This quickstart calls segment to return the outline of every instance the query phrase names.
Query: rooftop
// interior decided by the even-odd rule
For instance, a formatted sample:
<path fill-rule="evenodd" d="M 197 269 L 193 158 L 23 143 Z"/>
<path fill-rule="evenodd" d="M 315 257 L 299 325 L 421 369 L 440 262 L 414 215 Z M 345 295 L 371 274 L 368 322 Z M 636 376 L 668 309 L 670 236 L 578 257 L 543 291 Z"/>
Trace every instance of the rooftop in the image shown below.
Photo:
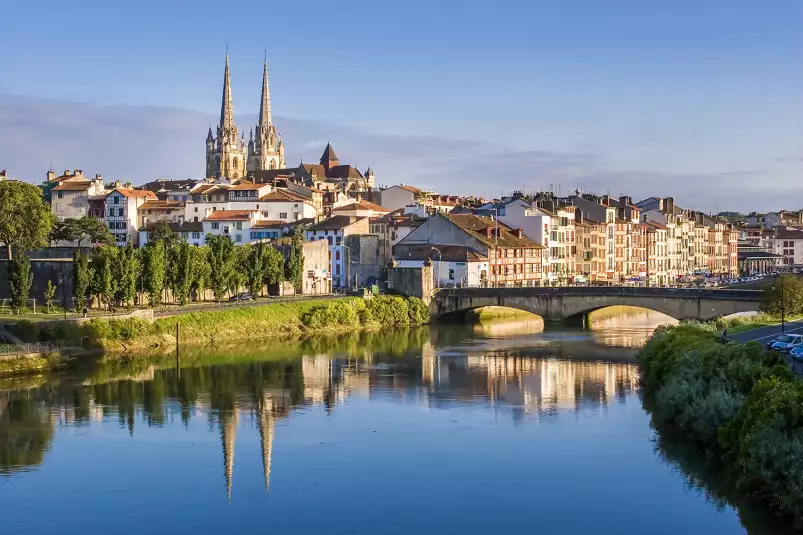
<path fill-rule="evenodd" d="M 252 214 L 259 212 L 256 210 L 217 210 L 205 217 L 203 221 L 246 221 L 250 220 Z"/>
<path fill-rule="evenodd" d="M 307 230 L 313 231 L 322 230 L 339 230 L 365 218 L 342 215 L 335 215 L 335 216 L 328 218 L 310 226 Z"/>

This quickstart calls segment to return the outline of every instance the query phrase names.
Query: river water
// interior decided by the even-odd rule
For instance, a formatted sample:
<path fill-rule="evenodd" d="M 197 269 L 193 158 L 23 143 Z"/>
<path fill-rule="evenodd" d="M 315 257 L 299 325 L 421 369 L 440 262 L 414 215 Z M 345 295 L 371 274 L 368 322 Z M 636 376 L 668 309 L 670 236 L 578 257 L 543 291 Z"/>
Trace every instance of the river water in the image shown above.
<path fill-rule="evenodd" d="M 696 467 L 695 459 L 655 434 L 638 394 L 635 352 L 664 317 L 642 311 L 617 311 L 591 319 L 590 329 L 542 329 L 541 321 L 515 320 L 476 326 L 442 326 L 282 344 L 267 343 L 233 348 L 213 348 L 182 354 L 182 366 L 176 369 L 173 355 L 157 356 L 148 361 L 111 359 L 69 374 L 0 382 L 0 524 L 8 534 L 175 533 L 437 533 L 754 534 L 785 533 L 765 516 L 722 499 L 716 482 Z"/>

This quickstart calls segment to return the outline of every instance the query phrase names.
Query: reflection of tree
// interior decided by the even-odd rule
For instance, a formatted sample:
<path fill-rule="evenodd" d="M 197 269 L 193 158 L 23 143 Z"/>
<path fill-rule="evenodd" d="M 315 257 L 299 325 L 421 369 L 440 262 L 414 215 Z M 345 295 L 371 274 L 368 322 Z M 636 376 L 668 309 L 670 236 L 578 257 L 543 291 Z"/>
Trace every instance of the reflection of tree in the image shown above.
<path fill-rule="evenodd" d="M 751 503 L 746 500 L 743 493 L 738 492 L 734 487 L 731 479 L 717 467 L 714 461 L 707 459 L 700 451 L 689 445 L 688 441 L 676 435 L 669 429 L 657 424 L 655 419 L 651 417 L 651 426 L 656 429 L 655 448 L 657 453 L 676 469 L 684 478 L 688 489 L 696 490 L 720 510 L 729 506 L 733 507 L 748 535 L 791 535 L 798 532 L 792 526 L 792 521 L 781 519 L 771 514 L 769 508 L 760 504 Z M 644 406 L 649 410 L 648 404 Z"/>
<path fill-rule="evenodd" d="M 38 407 L 36 403 L 30 399 L 23 397 L 21 393 L 12 393 L 8 399 L 0 402 L 0 474 L 8 474 L 41 464 L 45 452 L 50 448 L 54 430 L 54 426 L 48 414 Z"/>

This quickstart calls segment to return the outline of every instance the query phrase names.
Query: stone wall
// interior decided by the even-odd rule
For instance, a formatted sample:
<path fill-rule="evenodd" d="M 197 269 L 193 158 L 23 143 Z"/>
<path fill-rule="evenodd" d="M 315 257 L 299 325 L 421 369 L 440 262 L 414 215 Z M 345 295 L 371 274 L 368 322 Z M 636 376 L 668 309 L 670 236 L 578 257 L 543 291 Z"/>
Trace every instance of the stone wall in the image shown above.
<path fill-rule="evenodd" d="M 72 304 L 73 286 L 73 263 L 72 258 L 66 259 L 31 259 L 31 268 L 33 275 L 33 280 L 29 297 L 43 301 L 48 279 L 57 287 L 55 300 L 61 304 L 63 294 L 66 295 L 68 303 Z M 9 298 L 8 273 L 9 261 L 4 259 L 0 261 L 0 298 Z"/>
<path fill-rule="evenodd" d="M 404 267 L 392 266 L 388 268 L 388 288 L 403 295 L 421 298 L 427 303 L 431 300 L 434 291 L 433 282 L 433 268 L 431 263 L 427 263 L 420 267 Z"/>
<path fill-rule="evenodd" d="M 350 262 L 347 271 L 350 281 L 349 288 L 354 287 L 356 282 L 356 287 L 364 287 L 379 281 L 382 267 L 379 260 L 379 236 L 372 234 L 367 234 L 363 235 L 349 235 L 344 238 L 344 244 L 348 249 Z"/>

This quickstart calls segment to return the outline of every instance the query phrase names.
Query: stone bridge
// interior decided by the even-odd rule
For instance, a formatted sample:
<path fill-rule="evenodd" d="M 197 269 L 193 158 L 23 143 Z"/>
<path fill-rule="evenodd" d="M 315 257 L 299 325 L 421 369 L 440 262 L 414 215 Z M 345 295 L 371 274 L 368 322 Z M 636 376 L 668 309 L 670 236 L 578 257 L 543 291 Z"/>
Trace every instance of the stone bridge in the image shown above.
<path fill-rule="evenodd" d="M 759 310 L 762 292 L 755 290 L 656 288 L 635 287 L 563 287 L 559 288 L 478 288 L 442 289 L 435 293 L 430 304 L 430 312 L 434 319 L 448 314 L 464 312 L 481 307 L 492 306 L 507 307 L 526 311 L 540 316 L 547 321 L 562 321 L 574 316 L 581 316 L 596 310 L 612 306 L 628 306 L 639 307 L 659 312 L 679 320 L 709 320 L 735 313 Z"/>

